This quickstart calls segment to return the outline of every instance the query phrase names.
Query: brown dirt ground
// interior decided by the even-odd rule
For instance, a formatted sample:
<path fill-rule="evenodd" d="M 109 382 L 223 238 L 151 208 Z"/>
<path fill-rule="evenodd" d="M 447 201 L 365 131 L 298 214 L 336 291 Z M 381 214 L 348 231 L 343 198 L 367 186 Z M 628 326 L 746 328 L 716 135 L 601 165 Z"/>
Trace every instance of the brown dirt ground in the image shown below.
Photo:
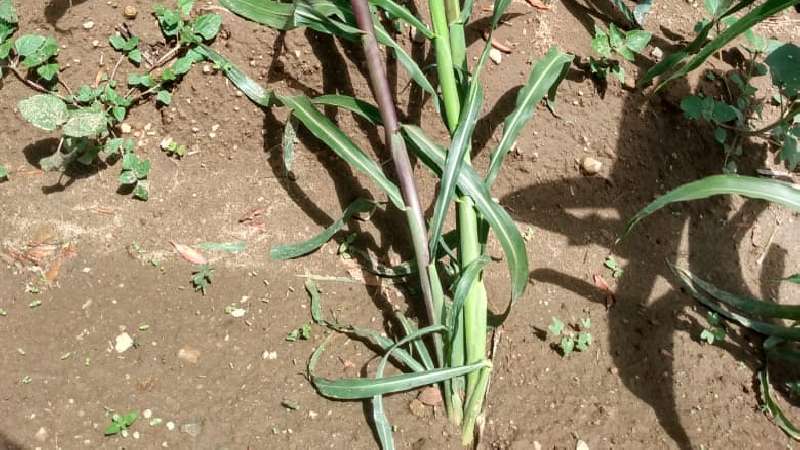
<path fill-rule="evenodd" d="M 332 402 L 317 395 L 304 377 L 305 361 L 325 331 L 315 327 L 312 341 L 287 343 L 286 333 L 310 319 L 302 273 L 347 277 L 353 268 L 338 257 L 333 242 L 309 257 L 283 263 L 268 260 L 270 246 L 310 236 L 328 224 L 357 196 L 373 188 L 309 136 L 302 133 L 292 180 L 283 174 L 279 144 L 285 111 L 262 111 L 240 96 L 222 76 L 195 70 L 176 89 L 174 106 L 159 111 L 150 104 L 136 108 L 128 120 L 139 139 L 138 151 L 153 161 L 151 200 L 143 203 L 116 193 L 118 167 L 41 174 L 36 161 L 55 150 L 56 137 L 43 135 L 21 121 L 14 105 L 31 92 L 7 75 L 0 86 L 0 161 L 11 169 L 10 181 L 0 184 L 0 249 L 5 253 L 44 241 L 45 257 L 69 243 L 73 256 L 62 258 L 56 284 L 45 287 L 36 273 L 6 260 L 0 269 L 0 307 L 9 312 L 0 321 L 0 449 L 59 448 L 376 448 L 361 402 Z M 582 71 L 574 70 L 560 88 L 557 119 L 541 107 L 499 180 L 494 194 L 512 213 L 522 231 L 532 227 L 530 285 L 501 334 L 482 445 L 488 448 L 573 448 L 580 438 L 593 449 L 694 448 L 791 448 L 795 445 L 760 412 L 753 376 L 762 359 L 757 336 L 735 328 L 722 346 L 700 344 L 704 313 L 675 288 L 663 260 L 687 265 L 731 290 L 791 299 L 800 289 L 773 281 L 798 268 L 798 225 L 793 214 L 761 203 L 717 199 L 673 208 L 648 219 L 630 239 L 613 246 L 626 218 L 654 197 L 679 184 L 720 170 L 722 156 L 706 130 L 688 127 L 675 103 L 690 87 L 678 82 L 663 96 L 650 97 L 612 83 L 602 99 Z M 230 38 L 214 46 L 273 89 L 369 95 L 357 49 L 316 34 L 297 31 L 281 35 L 223 12 Z M 545 13 L 516 1 L 497 36 L 515 51 L 487 69 L 487 101 L 474 148 L 492 147 L 531 63 L 553 44 L 582 57 L 589 55 L 591 25 L 613 13 L 605 2 L 562 0 Z M 95 78 L 102 57 L 107 68 L 118 58 L 105 42 L 122 18 L 122 4 L 134 4 L 142 13 L 128 25 L 147 43 L 161 41 L 148 2 L 53 1 L 17 2 L 24 32 L 54 33 L 62 44 L 63 79 L 72 87 Z M 391 309 L 413 310 L 403 292 L 387 281 L 384 287 L 321 282 L 327 307 L 336 309 L 340 320 L 382 329 Z M 457 434 L 438 408 L 411 413 L 414 392 L 390 397 L 386 402 L 399 448 L 459 448 Z M 216 275 L 206 297 L 194 292 L 188 282 L 192 267 L 173 252 L 170 241 L 186 243 L 245 240 L 248 248 L 240 255 L 212 254 Z M 648 24 L 656 45 L 667 51 L 689 34 L 701 11 L 686 2 L 657 2 Z M 399 214 L 388 212 L 351 226 L 357 245 L 379 254 L 407 256 Z M 590 352 L 563 359 L 540 336 L 554 315 L 573 323 L 590 316 L 595 341 Z M 327 376 L 357 376 L 374 355 L 359 343 L 337 338 L 321 367 Z M 421 92 L 409 87 L 404 72 L 390 64 L 406 122 L 419 123 L 440 139 L 444 136 L 429 102 L 420 107 Z M 108 407 L 121 411 L 151 409 L 155 416 L 177 424 L 175 432 L 140 421 L 132 428 L 141 438 L 102 437 Z M 349 114 L 328 112 L 366 148 L 378 135 Z M 486 279 L 498 308 L 508 294 L 504 262 L 495 262 Z M 797 14 L 766 23 L 764 31 L 797 42 Z M 172 161 L 157 146 L 167 135 L 191 145 L 192 156 Z M 775 161 L 755 142 L 740 163 L 743 174 Z M 596 273 L 611 281 L 618 301 L 609 311 L 591 280 Z M 575 161 L 588 154 L 604 162 L 597 177 L 581 176 Z M 615 282 L 601 264 L 610 252 L 625 266 L 625 275 Z M 138 344 L 121 355 L 112 350 L 114 338 L 126 330 Z M 253 209 L 263 210 L 262 226 L 247 226 L 238 220 Z M 626 70 L 633 75 L 650 64 L 649 50 Z M 479 29 L 470 28 L 471 55 L 480 51 Z M 194 363 L 176 357 L 180 348 L 200 352 Z M 241 319 L 223 313 L 233 303 L 248 310 Z M 478 151 L 474 164 L 485 169 L 488 151 Z M 430 200 L 434 182 L 426 177 L 422 189 Z M 730 66 L 716 58 L 709 66 L 724 72 Z M 478 1 L 476 10 L 485 17 L 487 1 Z M 428 50 L 415 47 L 414 57 L 425 58 Z M 296 411 L 281 406 L 284 400 L 300 405 Z M 200 430 L 197 436 L 186 433 L 186 423 Z M 90 31 L 81 26 L 87 19 L 96 23 Z M 26 286 L 40 286 L 41 293 L 27 292 Z M 501 254 L 495 242 L 489 252 Z"/>

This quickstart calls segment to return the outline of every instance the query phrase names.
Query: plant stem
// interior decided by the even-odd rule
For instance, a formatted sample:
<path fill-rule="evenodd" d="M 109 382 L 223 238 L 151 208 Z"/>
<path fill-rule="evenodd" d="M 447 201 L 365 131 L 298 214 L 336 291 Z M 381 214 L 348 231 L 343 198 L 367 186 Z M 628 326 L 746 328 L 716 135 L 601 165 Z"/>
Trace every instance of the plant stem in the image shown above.
<path fill-rule="evenodd" d="M 428 271 L 432 269 L 427 244 L 427 232 L 411 165 L 404 141 L 400 135 L 395 105 L 388 82 L 385 69 L 374 33 L 374 25 L 367 0 L 351 0 L 352 9 L 359 28 L 363 31 L 362 42 L 364 48 L 372 90 L 379 107 L 380 113 L 384 126 L 386 144 L 390 149 L 406 209 L 406 213 L 418 267 L 419 277 L 429 323 L 433 325 L 440 323 L 442 306 L 435 301 Z M 437 344 L 436 354 L 441 364 L 441 344 Z"/>
<path fill-rule="evenodd" d="M 434 44 L 437 72 L 443 98 L 445 121 L 450 133 L 454 132 L 458 124 L 460 112 L 460 103 L 459 92 L 455 76 L 448 23 L 445 7 L 444 0 L 429 0 L 429 6 L 434 34 Z"/>
<path fill-rule="evenodd" d="M 464 25 L 458 21 L 461 11 L 459 0 L 445 0 L 445 10 L 448 23 L 451 52 L 451 56 L 454 66 L 465 71 L 466 71 L 466 45 L 465 40 Z"/>

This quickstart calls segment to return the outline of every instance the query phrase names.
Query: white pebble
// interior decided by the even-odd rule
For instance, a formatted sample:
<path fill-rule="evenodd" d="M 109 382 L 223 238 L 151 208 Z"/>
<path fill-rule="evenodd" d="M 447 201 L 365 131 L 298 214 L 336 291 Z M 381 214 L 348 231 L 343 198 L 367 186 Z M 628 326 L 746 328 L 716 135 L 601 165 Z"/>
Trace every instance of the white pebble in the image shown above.
<path fill-rule="evenodd" d="M 174 422 L 170 421 L 166 423 L 166 427 L 169 431 L 173 431 L 175 428 L 176 427 Z"/>
<path fill-rule="evenodd" d="M 83 24 L 83 28 L 87 30 L 88 30 L 92 29 L 95 25 L 93 21 L 88 21 L 84 23 Z"/>
<path fill-rule="evenodd" d="M 491 48 L 489 52 L 489 58 L 496 64 L 500 64 L 502 61 L 502 55 L 501 51 L 495 48 Z"/>

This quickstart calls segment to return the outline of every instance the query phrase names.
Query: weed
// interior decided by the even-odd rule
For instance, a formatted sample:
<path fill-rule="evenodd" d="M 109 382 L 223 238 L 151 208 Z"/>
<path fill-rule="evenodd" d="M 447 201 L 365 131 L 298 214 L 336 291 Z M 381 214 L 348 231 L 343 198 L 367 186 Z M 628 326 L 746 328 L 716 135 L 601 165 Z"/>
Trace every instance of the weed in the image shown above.
<path fill-rule="evenodd" d="M 712 345 L 716 342 L 723 342 L 727 334 L 726 329 L 722 326 L 722 321 L 717 313 L 713 311 L 709 311 L 707 314 L 707 319 L 710 326 L 711 327 L 703 329 L 700 335 L 700 339 L 706 342 L 710 345 Z"/>
<path fill-rule="evenodd" d="M 289 332 L 286 337 L 285 340 L 289 342 L 295 342 L 299 340 L 309 340 L 311 336 L 311 323 L 305 323 L 300 327 Z"/>
<path fill-rule="evenodd" d="M 138 411 L 132 411 L 124 415 L 112 414 L 111 419 L 111 424 L 105 429 L 104 434 L 107 436 L 112 436 L 120 433 L 126 430 L 135 423 L 139 416 Z"/>
<path fill-rule="evenodd" d="M 578 326 L 573 328 L 567 326 L 564 322 L 554 316 L 551 323 L 548 327 L 548 334 L 553 338 L 558 338 L 558 342 L 553 344 L 560 350 L 563 357 L 566 357 L 575 351 L 584 352 L 588 350 L 592 342 L 592 335 L 590 331 L 591 325 L 591 318 L 581 319 Z"/>
<path fill-rule="evenodd" d="M 636 29 L 627 31 L 623 31 L 611 22 L 607 32 L 595 25 L 594 37 L 592 41 L 592 49 L 600 56 L 599 60 L 590 56 L 589 67 L 593 76 L 601 80 L 606 80 L 609 74 L 616 77 L 622 84 L 625 80 L 625 72 L 619 61 L 612 57 L 618 55 L 630 62 L 635 61 L 635 55 L 642 52 L 649 42 L 652 36 L 650 32 Z"/>
<path fill-rule="evenodd" d="M 616 259 L 609 255 L 604 259 L 604 265 L 607 269 L 611 270 L 613 278 L 620 278 L 624 273 L 624 271 L 616 260 Z"/>
<path fill-rule="evenodd" d="M 122 90 L 116 79 L 117 64 L 111 74 L 103 73 L 98 82 L 82 85 L 73 92 L 58 76 L 60 67 L 57 61 L 60 46 L 53 37 L 36 34 L 25 34 L 15 39 L 10 39 L 17 27 L 17 16 L 9 0 L 0 0 L 0 70 L 9 70 L 22 82 L 39 93 L 18 103 L 20 115 L 32 125 L 46 131 L 59 131 L 62 135 L 56 153 L 39 161 L 43 170 L 62 170 L 74 162 L 88 167 L 100 159 L 111 165 L 119 158 L 123 161 L 119 181 L 124 187 L 129 187 L 135 198 L 146 201 L 149 197 L 149 183 L 147 179 L 151 163 L 134 154 L 135 144 L 131 139 L 124 139 L 118 136 L 117 128 L 125 119 L 131 107 L 151 97 L 160 105 L 169 105 L 172 100 L 171 90 L 192 67 L 203 58 L 194 48 L 214 39 L 220 29 L 221 17 L 217 14 L 206 14 L 189 19 L 194 1 L 179 0 L 177 10 L 158 5 L 154 9 L 156 18 L 167 41 L 173 48 L 157 61 L 151 61 L 141 52 L 142 40 L 124 29 L 108 38 L 112 47 L 137 66 L 147 63 L 147 70 L 143 73 L 129 73 L 127 77 L 128 90 Z M 58 93 L 59 85 L 63 86 L 66 94 Z"/>
<path fill-rule="evenodd" d="M 205 264 L 198 267 L 192 274 L 191 280 L 192 284 L 196 291 L 201 291 L 204 296 L 208 288 L 211 283 L 214 270 L 209 264 Z"/>

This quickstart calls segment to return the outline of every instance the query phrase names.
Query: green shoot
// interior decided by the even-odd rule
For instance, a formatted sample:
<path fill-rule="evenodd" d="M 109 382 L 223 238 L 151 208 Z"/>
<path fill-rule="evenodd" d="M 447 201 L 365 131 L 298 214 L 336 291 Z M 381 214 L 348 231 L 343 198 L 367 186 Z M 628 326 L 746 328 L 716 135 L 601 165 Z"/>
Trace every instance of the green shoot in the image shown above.
<path fill-rule="evenodd" d="M 139 416 L 138 411 L 132 411 L 124 415 L 114 414 L 111 417 L 111 423 L 104 431 L 105 436 L 112 436 L 120 433 L 126 430 L 135 423 Z"/>
<path fill-rule="evenodd" d="M 198 267 L 192 274 L 191 280 L 192 284 L 196 291 L 201 291 L 204 296 L 208 288 L 211 283 L 214 270 L 209 264 L 205 264 Z"/>
<path fill-rule="evenodd" d="M 311 336 L 311 323 L 305 323 L 300 327 L 293 330 L 288 333 L 285 340 L 289 342 L 295 342 L 299 340 L 309 340 Z"/>
<path fill-rule="evenodd" d="M 613 278 L 619 278 L 623 275 L 624 271 L 616 260 L 616 259 L 609 255 L 605 258 L 604 262 L 604 266 L 612 272 Z"/>
<path fill-rule="evenodd" d="M 609 74 L 616 77 L 621 83 L 625 83 L 625 72 L 619 61 L 612 57 L 618 55 L 631 62 L 635 61 L 635 55 L 642 52 L 649 42 L 652 36 L 650 32 L 638 30 L 623 31 L 611 22 L 607 32 L 595 24 L 595 33 L 592 42 L 592 48 L 601 58 L 590 57 L 589 67 L 593 76 L 601 80 L 606 80 Z"/>
<path fill-rule="evenodd" d="M 584 352 L 588 350 L 592 343 L 592 335 L 589 330 L 591 326 L 591 318 L 580 319 L 578 327 L 577 325 L 574 331 L 568 327 L 564 322 L 554 316 L 551 323 L 548 327 L 548 331 L 551 338 L 559 338 L 553 345 L 559 349 L 562 356 L 567 357 L 575 351 Z"/>
<path fill-rule="evenodd" d="M 726 330 L 722 325 L 722 321 L 717 313 L 713 311 L 708 311 L 707 317 L 710 327 L 702 330 L 699 338 L 712 346 L 716 342 L 723 342 L 727 334 Z"/>

